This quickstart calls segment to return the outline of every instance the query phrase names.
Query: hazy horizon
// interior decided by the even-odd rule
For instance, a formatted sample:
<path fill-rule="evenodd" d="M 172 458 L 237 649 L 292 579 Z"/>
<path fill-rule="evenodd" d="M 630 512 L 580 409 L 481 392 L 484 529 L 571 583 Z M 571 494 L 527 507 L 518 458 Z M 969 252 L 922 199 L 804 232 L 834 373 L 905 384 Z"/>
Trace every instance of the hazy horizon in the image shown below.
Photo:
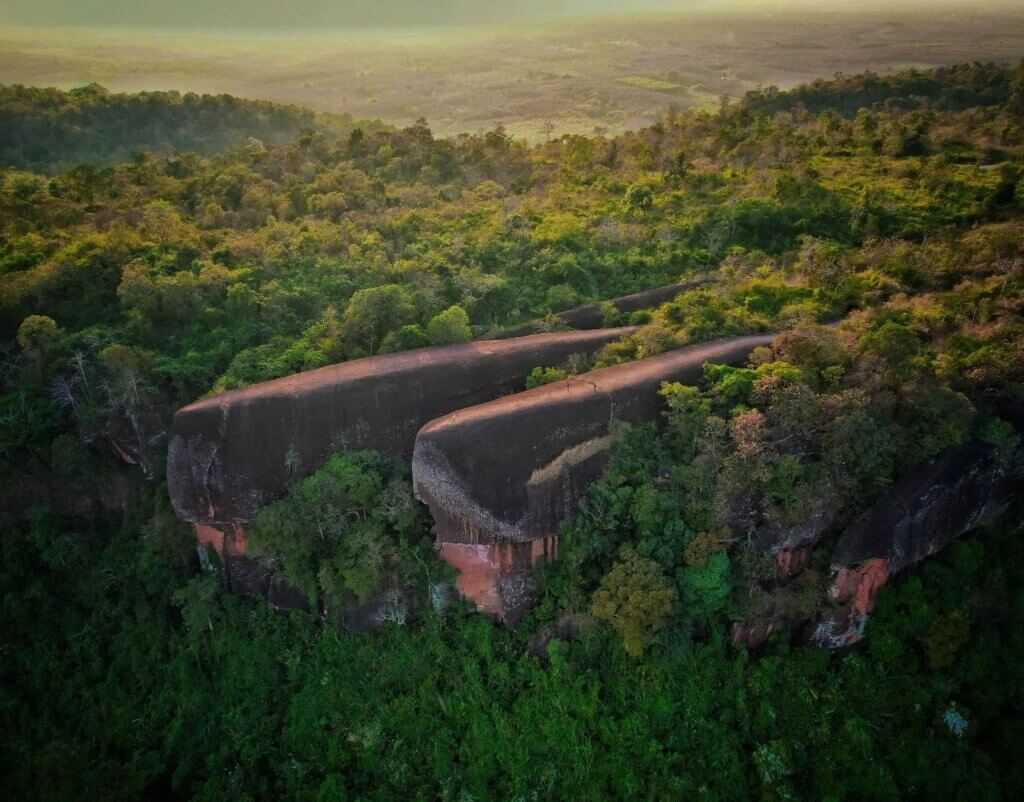
<path fill-rule="evenodd" d="M 13 0 L 4 6 L 6 24 L 0 24 L 0 83 L 69 88 L 95 82 L 115 91 L 179 90 L 270 100 L 402 125 L 424 116 L 440 134 L 481 131 L 502 122 L 512 134 L 535 140 L 553 133 L 618 132 L 651 124 L 671 105 L 686 108 L 712 107 L 722 95 L 736 96 L 770 83 L 785 88 L 839 72 L 886 71 L 973 61 L 1017 61 L 1024 52 L 1024 5 L 994 3 L 983 16 L 962 0 L 907 0 L 897 3 L 870 2 L 840 9 L 813 0 L 634 0 L 623 5 L 606 0 L 526 1 L 506 4 L 485 0 L 450 0 L 429 6 L 430 14 L 408 0 L 335 4 L 312 0 L 290 7 L 285 26 L 275 4 L 262 0 L 242 6 L 228 0 L 166 4 Z M 333 9 L 350 23 L 315 25 L 315 19 Z M 223 28 L 233 8 L 238 22 Z M 156 14 L 177 24 L 156 24 Z"/>
<path fill-rule="evenodd" d="M 101 0 L 90 2 L 75 0 L 9 0 L 0 11 L 0 22 L 19 25 L 75 25 L 161 27 L 192 29 L 206 27 L 244 29 L 279 28 L 291 30 L 320 25 L 355 28 L 429 26 L 452 26 L 468 24 L 496 24 L 535 19 L 636 11 L 682 10 L 719 5 L 721 0 L 629 0 L 624 3 L 610 0 L 440 0 L 424 3 L 419 0 L 297 0 L 286 7 L 274 0 L 184 0 L 172 4 L 131 0 Z"/>
<path fill-rule="evenodd" d="M 523 22 L 608 16 L 628 17 L 635 14 L 717 12 L 783 13 L 801 9 L 817 12 L 862 13 L 877 10 L 896 12 L 933 7 L 974 6 L 964 0 L 901 0 L 894 2 L 867 0 L 851 8 L 817 0 L 436 0 L 427 4 L 416 0 L 300 0 L 284 6 L 275 0 L 180 0 L 174 3 L 132 0 L 8 0 L 0 8 L 0 25 L 13 26 L 129 28 L 180 30 L 250 31 L 359 30 L 376 28 L 459 27 L 470 25 L 505 25 Z M 989 3 L 987 10 L 1021 7 L 1011 0 Z"/>

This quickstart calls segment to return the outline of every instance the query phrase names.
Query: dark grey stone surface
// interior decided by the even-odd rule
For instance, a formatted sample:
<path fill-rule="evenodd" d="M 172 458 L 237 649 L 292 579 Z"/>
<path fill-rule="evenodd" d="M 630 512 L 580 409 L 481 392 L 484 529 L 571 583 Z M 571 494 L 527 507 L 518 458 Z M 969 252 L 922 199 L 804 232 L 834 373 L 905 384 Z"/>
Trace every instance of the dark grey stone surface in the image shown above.
<path fill-rule="evenodd" d="M 877 502 L 853 521 L 840 538 L 832 556 L 832 565 L 838 567 L 855 566 L 876 558 L 885 560 L 891 575 L 938 551 L 953 539 L 982 525 L 1004 509 L 1014 497 L 1020 498 L 1022 490 L 1018 466 L 1001 466 L 996 459 L 993 447 L 984 443 L 972 442 L 946 450 L 929 464 L 915 471 L 897 483 Z"/>
<path fill-rule="evenodd" d="M 695 279 L 690 281 L 656 288 L 609 300 L 608 302 L 624 315 L 638 310 L 656 307 L 673 299 L 679 294 L 708 282 L 704 279 Z M 583 330 L 601 328 L 604 324 L 604 315 L 600 303 L 592 303 L 558 313 L 554 315 L 571 328 Z M 536 332 L 540 321 L 532 321 L 516 326 L 491 332 L 484 338 L 488 340 L 497 340 L 527 335 Z"/>
<path fill-rule="evenodd" d="M 289 484 L 313 473 L 338 449 L 373 449 L 402 460 L 411 457 L 416 432 L 424 423 L 447 412 L 522 390 L 529 371 L 539 365 L 558 365 L 574 354 L 590 355 L 633 329 L 623 328 L 535 335 L 504 341 L 481 341 L 360 359 L 234 390 L 190 404 L 177 412 L 172 425 L 168 451 L 167 482 L 174 509 L 182 519 L 201 524 L 249 523 L 262 507 L 281 496 Z"/>
<path fill-rule="evenodd" d="M 440 542 L 486 543 L 531 540 L 556 535 L 560 526 L 605 467 L 612 438 L 609 424 L 615 419 L 635 423 L 656 420 L 664 406 L 658 392 L 663 381 L 699 382 L 704 362 L 741 364 L 755 346 L 770 343 L 774 334 L 723 339 L 592 372 L 451 413 L 428 423 L 418 434 L 413 459 L 413 478 L 416 495 L 431 508 Z"/>

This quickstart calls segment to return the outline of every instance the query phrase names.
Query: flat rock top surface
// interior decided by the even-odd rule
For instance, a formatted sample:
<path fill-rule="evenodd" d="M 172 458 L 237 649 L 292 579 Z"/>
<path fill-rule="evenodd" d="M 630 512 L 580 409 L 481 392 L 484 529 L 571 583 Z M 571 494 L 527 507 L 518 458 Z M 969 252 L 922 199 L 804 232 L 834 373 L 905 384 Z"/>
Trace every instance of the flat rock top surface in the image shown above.
<path fill-rule="evenodd" d="M 180 409 L 178 415 L 258 397 L 298 395 L 320 387 L 355 381 L 365 378 L 395 376 L 414 371 L 459 366 L 471 366 L 474 361 L 482 357 L 500 357 L 523 353 L 549 345 L 578 343 L 582 346 L 590 345 L 597 338 L 611 340 L 634 331 L 634 326 L 592 331 L 577 331 L 537 334 L 506 340 L 480 340 L 462 344 L 430 347 L 397 353 L 366 357 L 274 379 L 200 399 Z"/>
<path fill-rule="evenodd" d="M 706 362 L 711 362 L 770 343 L 776 335 L 772 333 L 723 338 L 671 351 L 657 356 L 600 369 L 449 413 L 430 422 L 421 429 L 420 436 L 429 435 L 444 429 L 473 421 L 513 414 L 519 410 L 565 400 L 570 397 L 619 392 L 644 383 L 664 380 L 666 374 L 681 370 L 700 368 Z"/>

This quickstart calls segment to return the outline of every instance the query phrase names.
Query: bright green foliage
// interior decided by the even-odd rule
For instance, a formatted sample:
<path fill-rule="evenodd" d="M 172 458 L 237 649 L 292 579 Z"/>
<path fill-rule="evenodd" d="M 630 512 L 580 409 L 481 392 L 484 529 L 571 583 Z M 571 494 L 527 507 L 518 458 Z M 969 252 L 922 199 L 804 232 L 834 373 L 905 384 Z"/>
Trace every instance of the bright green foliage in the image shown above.
<path fill-rule="evenodd" d="M 18 328 L 17 337 L 18 346 L 27 351 L 45 353 L 53 347 L 59 339 L 59 331 L 56 323 L 53 319 L 43 315 L 29 315 Z"/>
<path fill-rule="evenodd" d="M 702 565 L 687 565 L 678 572 L 677 581 L 681 603 L 686 612 L 696 618 L 705 618 L 725 607 L 732 589 L 731 564 L 728 556 L 723 550 L 709 556 Z"/>
<path fill-rule="evenodd" d="M 438 345 L 461 343 L 467 342 L 472 339 L 468 315 L 462 307 L 453 305 L 430 320 L 426 330 L 431 344 Z"/>
<path fill-rule="evenodd" d="M 312 599 L 324 597 L 334 606 L 342 605 L 353 595 L 361 603 L 383 585 L 388 572 L 401 573 L 403 560 L 413 560 L 412 553 L 426 534 L 423 516 L 399 467 L 373 452 L 338 452 L 312 476 L 293 485 L 284 498 L 262 509 L 247 537 L 254 554 L 280 563 L 285 578 Z"/>
<path fill-rule="evenodd" d="M 343 327 L 346 334 L 354 343 L 372 353 L 376 352 L 387 335 L 410 323 L 414 315 L 414 308 L 412 298 L 408 290 L 398 284 L 389 284 L 360 290 L 354 293 L 345 308 L 343 319 Z"/>
<path fill-rule="evenodd" d="M 387 353 L 409 350 L 429 346 L 431 342 L 426 330 L 419 324 L 404 325 L 397 331 L 389 333 L 382 342 L 381 353 Z"/>
<path fill-rule="evenodd" d="M 620 553 L 620 558 L 602 580 L 592 599 L 591 610 L 596 617 L 609 623 L 622 635 L 624 649 L 633 657 L 640 657 L 666 622 L 673 609 L 676 599 L 676 592 L 655 561 L 638 556 L 632 548 L 626 546 Z"/>
<path fill-rule="evenodd" d="M 558 368 L 538 366 L 532 369 L 526 380 L 525 389 L 530 389 L 547 384 L 565 379 L 569 376 L 568 371 Z"/>

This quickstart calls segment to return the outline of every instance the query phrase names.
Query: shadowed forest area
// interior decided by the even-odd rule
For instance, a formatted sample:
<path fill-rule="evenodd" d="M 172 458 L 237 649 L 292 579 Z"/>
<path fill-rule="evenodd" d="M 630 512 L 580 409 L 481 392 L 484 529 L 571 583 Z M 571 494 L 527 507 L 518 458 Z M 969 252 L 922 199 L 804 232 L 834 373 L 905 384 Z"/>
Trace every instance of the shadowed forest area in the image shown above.
<path fill-rule="evenodd" d="M 541 99 L 578 127 L 540 130 L 547 116 L 527 110 L 463 113 L 478 101 L 439 102 L 410 78 L 416 109 L 386 93 L 373 105 L 301 88 L 217 87 L 321 110 L 223 96 L 128 92 L 121 66 L 78 90 L 0 88 L 0 796 L 13 799 L 830 799 L 1016 799 L 1024 789 L 1023 566 L 1020 502 L 881 587 L 861 640 L 839 650 L 809 644 L 806 623 L 836 612 L 830 557 L 841 532 L 901 481 L 952 449 L 975 443 L 1008 475 L 1020 468 L 1024 370 L 1024 65 L 989 59 L 927 69 L 863 72 L 776 89 L 773 74 L 735 64 L 711 77 L 639 59 L 601 73 L 614 104 L 599 113 Z M 413 495 L 407 468 L 372 452 L 340 452 L 259 514 L 248 546 L 311 600 L 309 611 L 283 612 L 228 591 L 214 553 L 196 549 L 195 533 L 173 515 L 164 478 L 168 426 L 174 410 L 205 395 L 355 358 L 459 342 L 532 319 L 558 331 L 557 311 L 654 287 L 704 278 L 661 306 L 624 315 L 605 305 L 605 323 L 636 326 L 585 364 L 536 365 L 523 389 L 732 334 L 782 332 L 740 367 L 706 365 L 699 385 L 662 384 L 662 420 L 616 430 L 611 462 L 560 532 L 558 561 L 537 566 L 537 605 L 510 630 L 439 593 L 453 571 L 435 557 L 429 515 Z M 344 611 L 396 577 L 418 602 L 372 634 L 345 629 Z M 812 528 L 804 570 L 783 582 L 762 537 Z M 997 13 L 962 24 L 1008 49 L 1021 27 L 998 28 Z M 729 635 L 746 622 L 772 622 L 767 641 L 750 646 Z M 61 81 L 25 75 L 5 47 L 0 79 L 35 84 Z M 916 48 L 944 16 L 890 36 Z M 659 22 L 628 33 L 655 59 Z M 825 35 L 816 47 L 837 70 L 845 52 Z M 49 44 L 5 32 L 44 63 Z M 791 80 L 821 74 L 821 60 L 788 67 Z M 528 78 L 527 95 L 557 78 Z"/>

